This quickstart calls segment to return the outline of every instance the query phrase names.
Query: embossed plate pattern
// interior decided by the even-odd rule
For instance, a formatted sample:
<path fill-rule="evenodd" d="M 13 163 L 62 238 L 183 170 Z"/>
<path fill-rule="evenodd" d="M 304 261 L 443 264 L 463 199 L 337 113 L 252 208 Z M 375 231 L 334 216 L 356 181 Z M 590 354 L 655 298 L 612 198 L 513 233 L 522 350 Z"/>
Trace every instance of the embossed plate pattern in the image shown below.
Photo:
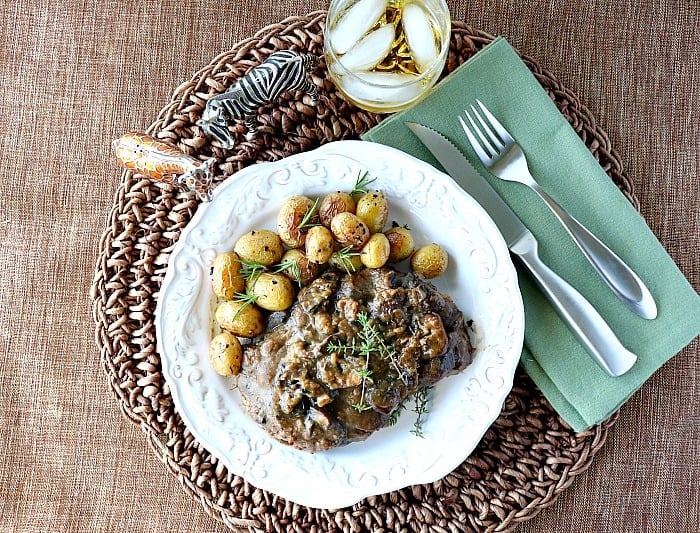
<path fill-rule="evenodd" d="M 463 462 L 498 415 L 511 386 L 522 346 L 524 323 L 523 309 L 516 274 L 504 241 L 486 212 L 447 176 L 423 162 L 397 150 L 377 144 L 358 141 L 336 141 L 315 150 L 274 162 L 249 166 L 230 177 L 215 190 L 213 202 L 202 205 L 183 232 L 171 256 L 156 310 L 156 328 L 164 375 L 181 416 L 196 438 L 231 470 L 253 484 L 299 504 L 323 508 L 341 508 L 369 496 L 440 479 Z M 238 236 L 254 228 L 274 228 L 276 213 L 288 195 L 321 196 L 329 191 L 351 189 L 359 172 L 366 170 L 378 180 L 371 186 L 384 191 L 391 205 L 390 219 L 411 227 L 418 245 L 436 241 L 445 247 L 450 257 L 449 271 L 433 283 L 451 296 L 467 318 L 474 319 L 477 352 L 474 363 L 460 374 L 443 380 L 435 387 L 423 439 L 409 433 L 414 419 L 408 409 L 395 426 L 378 431 L 367 440 L 327 452 L 311 454 L 278 443 L 254 423 L 241 408 L 233 380 L 217 376 L 208 363 L 208 345 L 215 327 L 211 318 L 216 301 L 210 286 L 209 270 L 215 254 L 232 249 Z"/>

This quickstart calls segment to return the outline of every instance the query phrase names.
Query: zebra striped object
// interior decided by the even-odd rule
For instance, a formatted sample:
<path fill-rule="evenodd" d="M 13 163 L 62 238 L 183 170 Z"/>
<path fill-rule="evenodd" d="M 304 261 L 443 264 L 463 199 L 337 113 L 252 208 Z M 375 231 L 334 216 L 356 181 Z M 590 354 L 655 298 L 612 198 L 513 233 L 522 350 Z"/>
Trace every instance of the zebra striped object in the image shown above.
<path fill-rule="evenodd" d="M 274 53 L 261 64 L 249 72 L 239 80 L 225 93 L 211 97 L 206 104 L 202 117 L 197 123 L 209 135 L 221 143 L 224 148 L 233 149 L 234 141 L 227 127 L 230 120 L 243 119 L 247 128 L 246 141 L 254 138 L 257 132 L 256 118 L 259 107 L 273 101 L 288 90 L 299 89 L 310 95 L 314 106 L 318 102 L 319 96 L 316 86 L 309 82 L 306 78 L 317 65 L 319 60 L 317 56 L 308 54 L 302 55 L 290 50 L 282 50 Z"/>

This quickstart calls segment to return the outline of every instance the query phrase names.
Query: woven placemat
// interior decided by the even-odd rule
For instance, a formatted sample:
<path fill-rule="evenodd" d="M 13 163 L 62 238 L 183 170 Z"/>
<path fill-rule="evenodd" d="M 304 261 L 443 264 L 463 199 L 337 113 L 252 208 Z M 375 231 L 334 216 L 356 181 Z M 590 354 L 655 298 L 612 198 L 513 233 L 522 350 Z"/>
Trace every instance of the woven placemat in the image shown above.
<path fill-rule="evenodd" d="M 442 480 L 366 499 L 353 506 L 338 510 L 319 510 L 299 506 L 254 487 L 232 473 L 195 440 L 175 410 L 156 349 L 154 318 L 157 296 L 173 246 L 199 204 L 195 197 L 124 171 L 121 178 L 101 245 L 92 291 L 96 338 L 109 383 L 124 414 L 142 428 L 150 445 L 187 490 L 200 501 L 206 511 L 233 529 L 256 531 L 375 531 L 379 530 L 478 531 L 508 531 L 553 503 L 578 474 L 587 469 L 618 415 L 583 433 L 576 434 L 555 412 L 527 376 L 519 369 L 502 412 L 468 460 Z M 303 17 L 293 17 L 265 28 L 212 61 L 176 90 L 148 131 L 196 157 L 217 158 L 219 179 L 253 163 L 278 159 L 335 140 L 355 138 L 379 122 L 382 117 L 360 110 L 345 101 L 326 78 L 323 63 L 313 74 L 322 96 L 317 107 L 311 107 L 292 94 L 261 110 L 259 136 L 253 143 L 244 141 L 245 125 L 237 125 L 238 142 L 233 150 L 225 152 L 212 146 L 195 125 L 209 95 L 221 92 L 277 49 L 292 49 L 322 55 L 322 31 L 326 12 L 315 12 Z M 631 185 L 606 135 L 572 92 L 529 57 L 522 58 L 613 180 L 632 203 L 638 207 Z M 453 70 L 492 40 L 492 36 L 455 21 L 445 73 Z"/>

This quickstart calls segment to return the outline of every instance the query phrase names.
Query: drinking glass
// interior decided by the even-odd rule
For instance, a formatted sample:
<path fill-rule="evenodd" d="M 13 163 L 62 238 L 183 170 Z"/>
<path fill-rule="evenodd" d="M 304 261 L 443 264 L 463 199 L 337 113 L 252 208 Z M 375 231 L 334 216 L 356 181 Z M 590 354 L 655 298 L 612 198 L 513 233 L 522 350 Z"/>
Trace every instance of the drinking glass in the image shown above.
<path fill-rule="evenodd" d="M 346 98 L 359 107 L 373 112 L 388 113 L 405 109 L 420 100 L 436 82 L 443 69 L 449 48 L 451 21 L 448 8 L 444 0 L 331 0 L 324 32 L 324 49 L 329 76 Z"/>

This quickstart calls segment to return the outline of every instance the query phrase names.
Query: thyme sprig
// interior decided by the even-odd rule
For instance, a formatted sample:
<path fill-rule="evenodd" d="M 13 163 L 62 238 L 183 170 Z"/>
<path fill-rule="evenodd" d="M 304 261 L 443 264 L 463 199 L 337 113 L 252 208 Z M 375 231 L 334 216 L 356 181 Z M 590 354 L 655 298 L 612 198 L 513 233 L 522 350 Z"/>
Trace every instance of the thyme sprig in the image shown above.
<path fill-rule="evenodd" d="M 425 415 L 429 413 L 429 404 L 432 397 L 432 386 L 423 386 L 418 388 L 414 394 L 414 405 L 413 412 L 417 415 L 414 423 L 413 428 L 410 432 L 419 437 L 424 438 L 423 427 L 424 420 Z"/>
<path fill-rule="evenodd" d="M 350 193 L 352 195 L 359 194 L 363 194 L 367 193 L 366 187 L 367 187 L 377 179 L 375 178 L 370 178 L 367 171 L 359 172 L 352 190 Z"/>
<path fill-rule="evenodd" d="M 365 397 L 367 382 L 372 383 L 372 371 L 368 367 L 369 361 L 369 357 L 367 357 L 364 368 L 357 371 L 361 378 L 361 394 L 359 402 L 353 405 L 356 410 L 360 412 L 368 410 L 372 407 L 365 403 Z"/>
<path fill-rule="evenodd" d="M 358 333 L 358 342 L 353 338 L 349 344 L 338 341 L 329 341 L 326 346 L 328 353 L 339 352 L 346 356 L 350 355 L 362 357 L 365 361 L 364 368 L 356 371 L 361 376 L 361 394 L 359 402 L 352 407 L 361 412 L 370 408 L 365 402 L 366 388 L 368 383 L 372 383 L 372 372 L 370 368 L 370 358 L 375 354 L 388 361 L 404 384 L 408 384 L 407 376 L 399 369 L 396 350 L 392 346 L 388 346 L 366 312 L 360 312 L 357 317 L 357 321 L 361 327 Z"/>
<path fill-rule="evenodd" d="M 358 321 L 362 328 L 359 334 L 361 342 L 361 352 L 363 349 L 369 352 L 378 352 L 382 358 L 389 361 L 390 365 L 395 371 L 404 384 L 408 386 L 408 380 L 406 375 L 400 368 L 396 357 L 397 355 L 395 348 L 387 345 L 384 339 L 371 321 L 371 319 L 366 313 L 362 312 L 358 314 Z"/>

